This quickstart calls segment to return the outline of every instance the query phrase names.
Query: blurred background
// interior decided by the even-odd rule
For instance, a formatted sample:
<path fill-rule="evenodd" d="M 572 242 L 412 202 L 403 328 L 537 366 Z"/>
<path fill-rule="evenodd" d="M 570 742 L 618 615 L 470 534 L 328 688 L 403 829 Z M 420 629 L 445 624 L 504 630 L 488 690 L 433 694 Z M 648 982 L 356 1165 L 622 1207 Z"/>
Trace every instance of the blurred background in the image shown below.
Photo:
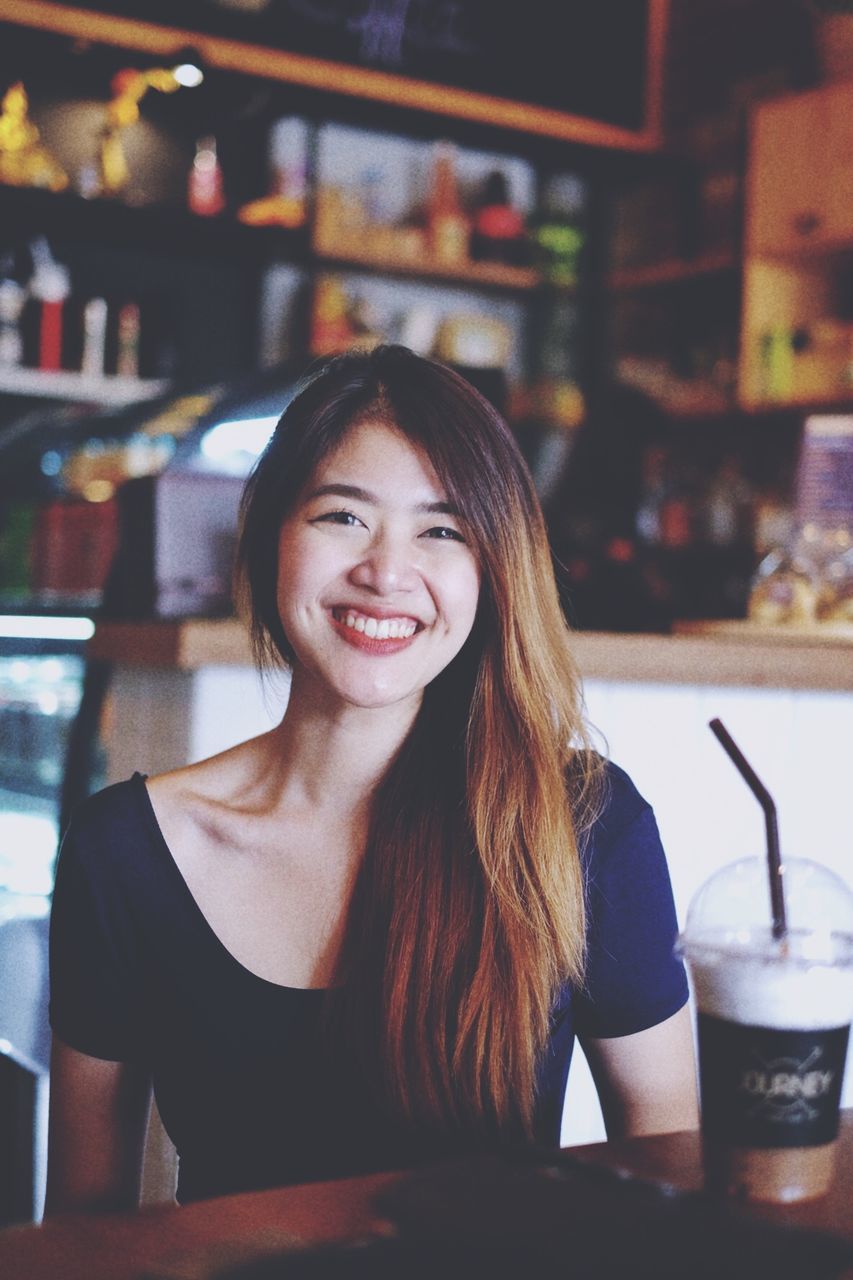
<path fill-rule="evenodd" d="M 0 0 L 0 926 L 24 995 L 0 998 L 0 1039 L 30 1062 L 12 1081 L 28 1108 L 45 1060 L 43 940 L 58 834 L 79 796 L 134 768 L 162 768 L 217 748 L 224 723 L 236 738 L 276 713 L 236 677 L 249 657 L 229 629 L 231 566 L 241 485 L 310 360 L 354 346 L 396 340 L 460 368 L 506 415 L 530 464 L 545 509 L 564 609 L 579 634 L 661 637 L 684 628 L 709 637 L 798 635 L 801 686 L 829 689 L 832 679 L 807 674 L 820 655 L 848 691 L 853 589 L 853 7 L 844 0 L 535 0 L 497 6 L 486 0 L 181 0 L 69 5 Z M 657 684 L 647 705 L 594 680 L 589 705 L 624 762 L 643 775 L 654 723 L 662 753 L 674 737 Z M 850 737 L 828 692 L 825 703 L 766 716 L 760 738 L 785 791 L 800 786 L 802 760 L 775 758 L 795 722 L 824 742 Z M 733 684 L 786 684 L 778 649 L 772 678 L 753 655 Z M 694 813 L 663 813 L 676 845 L 696 840 Z M 694 886 L 701 860 L 674 876 L 679 907 Z M 203 658 L 192 656 L 192 620 L 208 620 Z M 15 1159 L 40 1159 L 26 1135 Z M 682 682 L 709 682 L 696 663 Z M 809 839 L 801 812 L 790 825 Z"/>

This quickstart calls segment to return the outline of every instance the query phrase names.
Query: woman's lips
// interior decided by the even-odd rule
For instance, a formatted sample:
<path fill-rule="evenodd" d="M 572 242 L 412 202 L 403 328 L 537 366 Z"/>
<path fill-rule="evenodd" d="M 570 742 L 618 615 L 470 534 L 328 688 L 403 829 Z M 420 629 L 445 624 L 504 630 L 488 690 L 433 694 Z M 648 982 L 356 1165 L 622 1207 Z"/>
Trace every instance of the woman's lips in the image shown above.
<path fill-rule="evenodd" d="M 346 607 L 332 609 L 332 620 L 337 632 L 347 643 L 365 652 L 379 654 L 392 653 L 409 646 L 422 625 L 415 619 L 405 615 L 379 617 Z"/>

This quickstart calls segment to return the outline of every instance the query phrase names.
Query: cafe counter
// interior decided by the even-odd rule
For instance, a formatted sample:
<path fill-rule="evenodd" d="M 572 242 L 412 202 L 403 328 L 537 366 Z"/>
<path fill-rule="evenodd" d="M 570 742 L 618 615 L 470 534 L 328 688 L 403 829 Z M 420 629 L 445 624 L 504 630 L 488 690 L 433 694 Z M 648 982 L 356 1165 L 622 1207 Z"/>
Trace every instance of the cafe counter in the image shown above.
<path fill-rule="evenodd" d="M 411 1274 L 370 1269 L 370 1241 L 401 1242 L 433 1249 L 437 1239 L 450 1242 L 451 1274 L 480 1274 L 465 1247 L 486 1248 L 507 1262 L 486 1274 L 553 1274 L 673 1276 L 790 1277 L 853 1280 L 853 1223 L 849 1210 L 849 1190 L 853 1176 L 853 1115 L 842 1116 L 838 1167 L 831 1193 L 820 1199 L 792 1205 L 740 1205 L 726 1213 L 714 1202 L 687 1195 L 701 1187 L 700 1142 L 696 1132 L 662 1135 L 586 1147 L 551 1161 L 551 1172 L 518 1173 L 510 1184 L 487 1167 L 429 1172 L 408 1196 L 401 1175 L 387 1174 L 238 1195 L 184 1206 L 158 1206 L 134 1215 L 63 1215 L 42 1225 L 0 1230 L 0 1275 L 38 1280 L 206 1280 L 231 1267 L 254 1264 L 240 1279 L 291 1275 L 284 1262 L 262 1264 L 262 1256 L 340 1241 L 360 1241 L 361 1266 L 312 1265 L 299 1269 L 298 1276 Z M 581 1264 L 582 1240 L 587 1240 L 597 1260 L 594 1269 Z M 528 1255 L 524 1268 L 512 1266 L 518 1254 Z"/>
<path fill-rule="evenodd" d="M 850 752 L 853 741 L 853 628 L 759 630 L 747 623 L 692 624 L 673 636 L 576 632 L 572 640 L 597 745 L 627 771 L 654 808 L 668 857 L 679 920 L 695 890 L 715 870 L 734 859 L 764 851 L 764 825 L 762 812 L 708 729 L 710 718 L 721 718 L 776 799 L 783 854 L 816 858 L 853 884 L 853 850 L 850 845 Z M 88 655 L 114 664 L 103 733 L 109 782 L 127 777 L 135 770 L 153 773 L 199 759 L 264 730 L 279 720 L 287 699 L 287 676 L 277 674 L 261 681 L 253 669 L 247 635 L 241 622 L 201 621 L 98 624 Z M 604 1135 L 595 1092 L 581 1056 L 576 1054 L 563 1133 L 565 1143 L 594 1142 Z M 849 1072 L 844 1106 L 853 1106 L 853 1072 Z"/>
<path fill-rule="evenodd" d="M 853 625 L 838 624 L 809 627 L 760 627 L 745 621 L 681 623 L 673 635 L 575 631 L 572 642 L 580 669 L 587 679 L 690 685 L 818 690 L 853 692 Z M 175 622 L 100 622 L 88 648 L 89 655 L 136 666 L 189 672 L 212 666 L 250 666 L 251 658 L 246 629 L 238 620 L 190 620 Z"/>

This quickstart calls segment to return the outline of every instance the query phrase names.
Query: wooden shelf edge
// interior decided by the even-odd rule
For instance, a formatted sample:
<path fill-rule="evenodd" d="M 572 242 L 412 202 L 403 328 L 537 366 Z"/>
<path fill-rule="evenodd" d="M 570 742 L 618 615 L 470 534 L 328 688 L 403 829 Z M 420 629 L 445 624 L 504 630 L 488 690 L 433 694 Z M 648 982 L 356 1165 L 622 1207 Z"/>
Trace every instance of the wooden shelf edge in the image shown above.
<path fill-rule="evenodd" d="M 853 648 L 853 623 L 829 623 L 791 624 L 767 626 L 744 619 L 740 620 L 695 620 L 677 622 L 674 627 L 675 635 L 707 637 L 719 639 L 728 643 L 756 643 L 803 648 L 822 647 Z"/>
<path fill-rule="evenodd" d="M 238 619 L 187 619 L 181 620 L 97 621 L 94 635 L 87 645 L 87 657 L 114 662 L 120 665 L 189 671 L 210 665 L 252 665 L 252 658 L 247 629 Z"/>
<path fill-rule="evenodd" d="M 489 286 L 521 291 L 533 290 L 544 283 L 539 273 L 533 269 L 488 263 L 470 263 L 463 266 L 447 266 L 427 258 L 420 261 L 405 257 L 374 254 L 352 250 L 336 251 L 315 242 L 313 253 L 318 264 L 341 269 L 350 268 L 356 269 L 367 268 L 371 271 L 444 281 L 451 285 L 468 286 Z"/>
<path fill-rule="evenodd" d="M 817 400 L 807 397 L 786 399 L 760 400 L 740 396 L 737 407 L 744 413 L 757 416 L 788 413 L 796 413 L 804 416 L 824 414 L 829 415 L 837 414 L 846 416 L 853 414 L 853 393 L 851 396 L 842 400 Z"/>
<path fill-rule="evenodd" d="M 703 634 L 633 634 L 575 631 L 570 642 L 583 678 L 624 683 L 681 684 L 729 687 L 768 687 L 853 692 L 853 664 L 839 661 L 838 647 L 853 648 L 853 638 L 836 638 L 831 642 L 816 641 L 813 636 L 790 636 L 786 643 L 738 623 L 697 625 L 738 628 L 736 640 L 720 631 Z M 87 655 L 126 666 L 168 669 L 189 672 L 207 666 L 253 666 L 247 631 L 243 623 L 235 619 L 192 619 L 185 621 L 97 622 L 95 636 L 88 642 Z"/>
<path fill-rule="evenodd" d="M 553 138 L 598 149 L 643 154 L 659 152 L 662 146 L 660 122 L 660 67 L 665 36 L 667 0 L 650 0 L 646 63 L 653 61 L 646 97 L 647 121 L 637 130 L 551 108 L 507 99 L 468 89 L 418 79 L 374 68 L 365 68 L 179 27 L 87 9 L 85 1 L 72 5 L 51 0 L 0 0 L 0 20 L 169 57 L 191 45 L 209 67 L 336 93 Z"/>
<path fill-rule="evenodd" d="M 737 271 L 737 257 L 733 251 L 722 250 L 692 259 L 674 259 L 635 268 L 627 268 L 613 272 L 608 278 L 608 287 L 615 292 L 626 292 L 694 281 Z"/>
<path fill-rule="evenodd" d="M 730 688 L 768 688 L 853 693 L 853 663 L 839 661 L 838 645 L 813 644 L 803 639 L 786 644 L 773 643 L 761 636 L 741 636 L 735 643 L 721 634 L 631 635 L 579 632 L 572 636 L 573 651 L 583 679 L 621 683 Z"/>
<path fill-rule="evenodd" d="M 15 395 L 95 402 L 120 405 L 153 398 L 166 392 L 171 384 L 166 380 L 143 379 L 115 376 L 94 377 L 71 371 L 52 371 L 14 367 L 0 367 L 0 392 Z"/>

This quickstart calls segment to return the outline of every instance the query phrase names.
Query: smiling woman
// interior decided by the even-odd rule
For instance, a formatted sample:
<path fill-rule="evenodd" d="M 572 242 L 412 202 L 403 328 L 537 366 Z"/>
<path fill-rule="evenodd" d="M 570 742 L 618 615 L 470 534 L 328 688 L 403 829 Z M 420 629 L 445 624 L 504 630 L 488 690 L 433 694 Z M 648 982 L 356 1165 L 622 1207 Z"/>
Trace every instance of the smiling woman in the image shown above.
<path fill-rule="evenodd" d="M 625 775 L 586 747 L 580 689 L 557 596 L 541 510 L 512 434 L 492 407 L 452 370 L 395 347 L 338 358 L 312 373 L 286 411 L 245 489 L 238 576 L 260 665 L 285 664 L 292 674 L 287 711 L 277 728 L 207 761 L 147 780 L 138 775 L 85 802 L 64 839 L 54 898 L 52 1020 L 55 1038 L 47 1209 L 133 1204 L 138 1188 L 138 1155 L 150 1082 L 180 1156 L 179 1199 L 392 1167 L 502 1142 L 558 1143 L 565 1086 L 576 1033 L 591 1062 L 611 1133 L 661 1131 L 695 1124 L 695 1089 L 684 973 L 672 952 L 676 924 L 666 867 L 652 813 Z"/>
<path fill-rule="evenodd" d="M 278 601 L 280 619 L 294 657 L 292 679 L 296 681 L 298 697 L 335 695 L 356 705 L 377 705 L 405 698 L 416 712 L 426 686 L 455 658 L 473 628 L 479 593 L 478 557 L 466 539 L 426 453 L 395 428 L 367 418 L 351 428 L 338 446 L 317 465 L 303 495 L 283 522 L 279 542 Z"/>

